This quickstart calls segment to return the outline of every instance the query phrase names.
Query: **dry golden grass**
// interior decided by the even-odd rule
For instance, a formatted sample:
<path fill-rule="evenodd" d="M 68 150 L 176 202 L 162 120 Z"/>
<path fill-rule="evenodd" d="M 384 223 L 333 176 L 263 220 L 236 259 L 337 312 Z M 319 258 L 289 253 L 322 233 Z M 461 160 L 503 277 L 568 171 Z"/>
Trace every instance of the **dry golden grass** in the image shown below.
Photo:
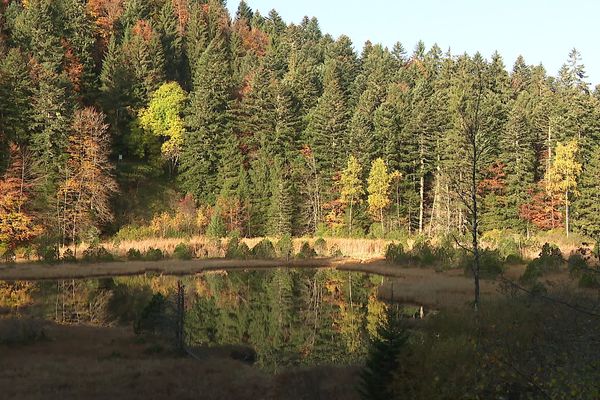
<path fill-rule="evenodd" d="M 124 256 L 130 248 L 134 248 L 143 252 L 151 248 L 157 248 L 168 254 L 172 253 L 177 245 L 183 242 L 189 244 L 194 250 L 197 257 L 223 257 L 228 239 L 217 240 L 208 238 L 204 236 L 195 236 L 190 239 L 154 238 L 136 241 L 122 241 L 116 244 L 109 242 L 102 244 L 117 255 Z M 386 247 L 391 241 L 379 239 L 362 239 L 336 238 L 324 237 L 328 249 L 339 249 L 344 256 L 361 259 L 367 259 L 384 256 Z M 298 252 L 303 242 L 308 242 L 312 247 L 317 239 L 312 237 L 293 238 L 294 250 Z M 264 238 L 245 238 L 241 240 L 251 249 Z M 279 238 L 267 237 L 275 246 Z M 78 253 L 87 247 L 84 245 L 79 248 Z"/>
<path fill-rule="evenodd" d="M 25 346 L 11 347 L 0 345 L 0 397 L 4 399 L 62 399 L 185 399 L 222 400 L 237 399 L 294 400 L 318 398 L 337 400 L 351 400 L 359 398 L 355 390 L 357 368 L 323 367 L 303 370 L 291 369 L 274 376 L 266 373 L 257 368 L 225 357 L 209 358 L 198 360 L 176 356 L 168 351 L 149 354 L 150 343 L 141 344 L 129 329 L 51 325 L 47 330 L 50 339 Z"/>

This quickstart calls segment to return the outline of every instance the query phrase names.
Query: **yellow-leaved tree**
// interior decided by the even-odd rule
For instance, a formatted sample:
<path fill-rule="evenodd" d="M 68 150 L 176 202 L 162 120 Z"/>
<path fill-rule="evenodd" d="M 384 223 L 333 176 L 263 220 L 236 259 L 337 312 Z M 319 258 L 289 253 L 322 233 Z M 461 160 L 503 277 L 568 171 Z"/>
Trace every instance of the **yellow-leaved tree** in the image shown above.
<path fill-rule="evenodd" d="M 577 180 L 582 171 L 582 165 L 577 160 L 577 154 L 579 150 L 579 146 L 577 140 L 573 140 L 565 144 L 557 143 L 553 160 L 547 172 L 545 180 L 547 184 L 548 191 L 553 194 L 559 194 L 564 197 L 565 215 L 565 225 L 566 235 L 569 236 L 569 216 L 570 197 L 577 195 Z"/>
<path fill-rule="evenodd" d="M 390 205 L 389 193 L 391 177 L 387 170 L 387 166 L 382 158 L 378 158 L 373 161 L 368 179 L 368 200 L 369 210 L 373 217 L 381 222 L 382 232 L 384 232 L 384 219 L 383 212 Z"/>
<path fill-rule="evenodd" d="M 343 205 L 348 206 L 349 212 L 349 236 L 352 236 L 353 210 L 354 204 L 359 203 L 360 197 L 364 192 L 360 176 L 362 168 L 357 159 L 352 154 L 348 160 L 347 167 L 342 172 L 340 181 L 341 191 L 340 195 L 341 195 L 340 201 Z"/>
<path fill-rule="evenodd" d="M 169 82 L 163 84 L 152 94 L 148 107 L 140 111 L 139 118 L 140 125 L 143 129 L 165 139 L 162 145 L 161 152 L 163 156 L 169 160 L 171 169 L 173 169 L 178 162 L 183 143 L 184 125 L 182 115 L 187 95 L 177 82 Z"/>

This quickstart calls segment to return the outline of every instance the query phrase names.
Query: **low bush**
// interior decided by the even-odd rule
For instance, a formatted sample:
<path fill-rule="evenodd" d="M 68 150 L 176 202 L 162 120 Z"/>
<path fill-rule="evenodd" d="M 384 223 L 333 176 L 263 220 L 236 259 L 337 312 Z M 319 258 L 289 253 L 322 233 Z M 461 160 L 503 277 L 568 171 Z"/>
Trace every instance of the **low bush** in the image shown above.
<path fill-rule="evenodd" d="M 410 253 L 412 258 L 414 262 L 422 266 L 429 266 L 434 264 L 437 260 L 434 250 L 429 241 L 424 236 L 419 236 L 415 241 L 412 248 Z"/>
<path fill-rule="evenodd" d="M 408 257 L 404 250 L 403 244 L 399 243 L 389 243 L 386 249 L 385 255 L 385 259 L 389 262 L 398 264 L 407 263 Z"/>
<path fill-rule="evenodd" d="M 59 252 L 58 241 L 54 239 L 47 237 L 42 237 L 38 239 L 35 247 L 36 253 L 39 260 L 45 263 L 49 263 L 50 264 L 58 262 L 60 257 Z"/>
<path fill-rule="evenodd" d="M 528 264 L 525 272 L 521 278 L 522 283 L 534 283 L 539 278 L 545 274 L 558 271 L 564 261 L 560 250 L 556 245 L 552 245 L 548 243 L 545 243 L 542 248 L 540 255 Z"/>
<path fill-rule="evenodd" d="M 64 251 L 62 257 L 62 261 L 66 263 L 75 263 L 77 260 L 72 250 L 70 249 L 68 249 Z"/>
<path fill-rule="evenodd" d="M 326 256 L 327 254 L 327 244 L 325 240 L 321 237 L 320 237 L 315 240 L 314 245 L 314 249 L 317 255 L 320 256 Z"/>
<path fill-rule="evenodd" d="M 7 345 L 23 345 L 47 338 L 44 327 L 44 321 L 34 319 L 12 318 L 8 318 L 6 319 L 0 319 L 0 344 Z"/>
<path fill-rule="evenodd" d="M 115 259 L 113 255 L 106 249 L 102 246 L 97 247 L 91 247 L 85 250 L 83 256 L 83 262 L 111 262 Z"/>
<path fill-rule="evenodd" d="M 293 246 L 293 242 L 290 235 L 286 234 L 287 235 L 282 236 L 277 243 L 277 250 L 280 257 L 289 260 L 290 257 L 292 257 L 294 249 Z"/>
<path fill-rule="evenodd" d="M 493 279 L 504 272 L 504 268 L 501 253 L 497 250 L 484 249 L 480 251 L 480 277 L 484 279 Z M 473 276 L 473 255 L 470 253 L 462 252 L 461 257 L 461 265 L 464 270 L 466 275 Z"/>
<path fill-rule="evenodd" d="M 588 265 L 586 261 L 581 254 L 575 253 L 570 255 L 567 261 L 567 264 L 571 277 L 575 278 L 578 277 L 588 269 Z"/>
<path fill-rule="evenodd" d="M 233 259 L 245 259 L 249 257 L 250 251 L 247 245 L 243 242 L 241 242 L 239 237 L 236 233 L 236 235 L 232 235 L 227 244 L 225 252 L 225 257 Z"/>
<path fill-rule="evenodd" d="M 129 261 L 138 261 L 143 259 L 141 252 L 138 249 L 130 248 L 127 252 L 126 256 Z"/>
<path fill-rule="evenodd" d="M 182 260 L 191 260 L 193 257 L 193 249 L 187 244 L 182 242 L 178 244 L 175 248 L 173 252 L 173 256 L 175 259 Z"/>
<path fill-rule="evenodd" d="M 271 241 L 267 239 L 263 239 L 253 247 L 251 251 L 252 258 L 263 259 L 271 259 L 276 258 L 276 252 L 274 247 Z"/>
<path fill-rule="evenodd" d="M 143 255 L 143 260 L 148 261 L 158 261 L 163 259 L 164 257 L 162 250 L 153 248 L 154 247 L 150 247 Z"/>
<path fill-rule="evenodd" d="M 578 284 L 579 284 L 579 287 L 584 288 L 596 289 L 600 288 L 600 270 L 594 270 L 590 271 L 587 271 L 581 274 Z"/>
<path fill-rule="evenodd" d="M 333 244 L 330 248 L 329 251 L 329 255 L 332 257 L 343 257 L 343 254 L 341 250 L 337 244 Z"/>
<path fill-rule="evenodd" d="M 317 255 L 316 251 L 312 248 L 308 242 L 303 242 L 297 255 L 298 258 L 302 259 L 306 259 L 316 257 Z"/>

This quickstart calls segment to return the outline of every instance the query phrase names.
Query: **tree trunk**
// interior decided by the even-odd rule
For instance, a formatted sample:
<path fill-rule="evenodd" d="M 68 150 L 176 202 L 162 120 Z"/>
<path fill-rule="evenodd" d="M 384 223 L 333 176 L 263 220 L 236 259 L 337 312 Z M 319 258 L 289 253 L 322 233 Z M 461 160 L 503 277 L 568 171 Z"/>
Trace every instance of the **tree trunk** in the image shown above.
<path fill-rule="evenodd" d="M 477 171 L 477 146 L 475 140 L 475 135 L 473 135 L 473 161 L 471 171 L 471 188 L 472 214 L 472 224 L 471 228 L 473 249 L 473 269 L 475 292 L 474 297 L 474 308 L 476 312 L 479 311 L 480 305 L 480 264 L 478 242 L 478 220 L 477 187 L 477 179 L 476 175 Z"/>
<path fill-rule="evenodd" d="M 420 196 L 419 217 L 419 233 L 420 235 L 423 231 L 424 208 L 424 186 L 425 182 L 424 175 L 424 161 L 422 157 L 421 160 L 421 166 L 420 187 Z"/>
<path fill-rule="evenodd" d="M 353 210 L 353 198 L 352 196 L 350 200 L 349 219 L 349 232 L 348 236 L 351 237 L 352 237 L 352 220 L 353 214 L 352 216 Z"/>
<path fill-rule="evenodd" d="M 569 204 L 568 191 L 565 191 L 565 222 L 566 236 L 569 237 Z"/>

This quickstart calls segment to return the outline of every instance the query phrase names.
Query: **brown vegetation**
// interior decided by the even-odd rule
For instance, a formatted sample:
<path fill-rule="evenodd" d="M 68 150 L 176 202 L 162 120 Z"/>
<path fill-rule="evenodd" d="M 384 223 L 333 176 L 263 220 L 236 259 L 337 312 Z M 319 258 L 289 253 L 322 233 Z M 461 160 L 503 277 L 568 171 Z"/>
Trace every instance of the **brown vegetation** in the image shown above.
<path fill-rule="evenodd" d="M 207 400 L 236 399 L 294 399 L 319 398 L 352 400 L 358 398 L 354 383 L 357 379 L 357 368 L 324 367 L 300 370 L 287 370 L 273 377 L 258 369 L 226 357 L 211 356 L 200 360 L 177 356 L 159 343 L 145 342 L 134 336 L 129 328 L 103 328 L 80 326 L 62 326 L 49 324 L 44 330 L 49 340 L 42 340 L 25 346 L 7 347 L 0 344 L 0 392 L 4 398 L 33 399 L 59 398 L 64 399 L 203 399 Z"/>

